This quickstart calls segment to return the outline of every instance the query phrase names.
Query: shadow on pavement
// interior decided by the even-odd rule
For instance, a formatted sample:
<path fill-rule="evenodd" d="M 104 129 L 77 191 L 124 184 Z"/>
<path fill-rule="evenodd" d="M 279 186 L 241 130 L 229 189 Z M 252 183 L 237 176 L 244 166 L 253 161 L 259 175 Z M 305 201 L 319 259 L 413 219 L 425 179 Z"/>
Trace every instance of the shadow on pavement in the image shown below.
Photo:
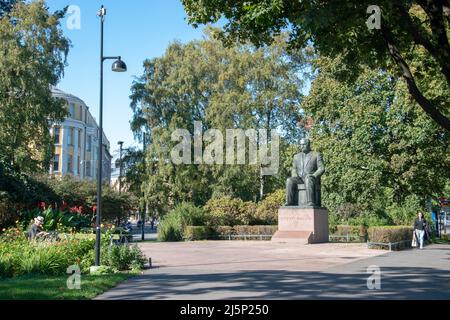
<path fill-rule="evenodd" d="M 368 290 L 367 285 L 367 278 L 371 275 L 364 272 L 349 274 L 318 272 L 291 272 L 271 270 L 265 271 L 246 271 L 237 273 L 181 274 L 181 272 L 165 272 L 161 269 L 132 279 L 99 298 L 104 299 L 200 299 L 287 299 L 291 300 L 300 299 L 450 299 L 450 274 L 431 268 L 405 268 L 387 267 L 382 269 L 381 282 L 381 290 Z"/>

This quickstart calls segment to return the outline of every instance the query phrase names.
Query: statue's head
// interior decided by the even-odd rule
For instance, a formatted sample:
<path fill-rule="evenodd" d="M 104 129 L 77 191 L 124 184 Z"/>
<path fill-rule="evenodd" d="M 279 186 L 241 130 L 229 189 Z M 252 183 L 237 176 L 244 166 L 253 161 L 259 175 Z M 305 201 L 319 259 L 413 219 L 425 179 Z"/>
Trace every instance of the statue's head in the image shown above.
<path fill-rule="evenodd" d="M 308 153 L 311 151 L 310 144 L 310 140 L 307 138 L 302 138 L 300 141 L 300 148 L 301 152 Z"/>

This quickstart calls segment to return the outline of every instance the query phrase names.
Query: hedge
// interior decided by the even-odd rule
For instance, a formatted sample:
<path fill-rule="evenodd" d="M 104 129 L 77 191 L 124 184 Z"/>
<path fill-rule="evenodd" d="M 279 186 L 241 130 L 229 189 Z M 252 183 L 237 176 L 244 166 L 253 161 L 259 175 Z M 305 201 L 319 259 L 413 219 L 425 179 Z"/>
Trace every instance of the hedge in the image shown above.
<path fill-rule="evenodd" d="M 215 235 L 215 231 L 211 228 L 207 226 L 186 226 L 183 231 L 183 238 L 185 241 L 189 241 L 204 240 L 214 236 Z"/>
<path fill-rule="evenodd" d="M 349 235 L 358 236 L 363 238 L 367 238 L 368 228 L 362 225 L 360 226 L 339 225 L 338 225 L 335 230 L 334 234 L 337 235 Z"/>
<path fill-rule="evenodd" d="M 366 242 L 367 240 L 367 227 L 363 226 L 338 225 L 333 228 L 330 228 L 330 234 L 334 236 L 335 236 L 333 241 L 336 242 L 347 242 L 351 240 L 353 242 Z M 349 236 L 346 241 L 345 240 L 345 236 Z M 338 236 L 343 236 L 341 237 Z"/>
<path fill-rule="evenodd" d="M 232 235 L 235 236 L 253 235 L 258 236 L 271 236 L 278 230 L 278 226 L 236 226 L 232 227 L 228 226 L 208 227 L 204 226 L 185 226 L 183 233 L 183 238 L 188 241 L 198 240 L 213 239 L 221 239 L 224 237 Z"/>
<path fill-rule="evenodd" d="M 368 236 L 369 242 L 380 243 L 394 243 L 402 241 L 412 241 L 413 232 L 413 228 L 408 226 L 385 226 L 381 227 L 370 227 L 368 230 Z"/>
<path fill-rule="evenodd" d="M 235 226 L 233 229 L 235 230 L 235 234 L 238 235 L 272 235 L 278 230 L 278 226 L 266 226 L 262 225 L 264 226 Z"/>

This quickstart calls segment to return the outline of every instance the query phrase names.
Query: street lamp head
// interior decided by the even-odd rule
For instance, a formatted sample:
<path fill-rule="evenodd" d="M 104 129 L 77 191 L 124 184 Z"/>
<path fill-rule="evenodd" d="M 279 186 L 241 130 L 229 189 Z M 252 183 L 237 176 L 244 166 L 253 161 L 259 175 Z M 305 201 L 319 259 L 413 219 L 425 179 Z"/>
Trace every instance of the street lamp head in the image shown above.
<path fill-rule="evenodd" d="M 106 8 L 102 5 L 98 13 L 98 16 L 104 18 L 106 14 Z"/>
<path fill-rule="evenodd" d="M 119 145 L 123 145 L 125 143 L 122 141 L 118 141 L 117 145 L 118 144 Z"/>
<path fill-rule="evenodd" d="M 121 59 L 121 57 L 119 57 L 119 59 L 114 62 L 112 66 L 112 71 L 117 72 L 125 72 L 127 71 L 127 67 L 125 63 Z"/>

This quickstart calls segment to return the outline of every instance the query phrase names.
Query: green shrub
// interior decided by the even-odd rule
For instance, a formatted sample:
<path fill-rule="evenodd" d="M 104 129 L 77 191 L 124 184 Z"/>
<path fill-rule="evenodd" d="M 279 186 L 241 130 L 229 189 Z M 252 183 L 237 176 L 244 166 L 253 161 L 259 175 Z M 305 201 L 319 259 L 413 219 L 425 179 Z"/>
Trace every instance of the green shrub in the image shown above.
<path fill-rule="evenodd" d="M 83 255 L 78 262 L 78 264 L 82 273 L 84 274 L 88 274 L 90 270 L 90 267 L 94 265 L 95 261 L 95 252 L 94 248 Z"/>
<path fill-rule="evenodd" d="M 75 264 L 79 265 L 84 273 L 94 263 L 94 247 L 95 239 L 89 238 L 82 239 L 70 238 L 70 239 L 54 243 L 38 242 L 29 242 L 24 238 L 11 241 L 0 240 L 0 274 L 4 277 L 10 277 L 31 274 L 54 275 L 61 275 L 65 274 L 68 267 Z"/>
<path fill-rule="evenodd" d="M 204 240 L 215 236 L 216 233 L 211 227 L 207 226 L 187 226 L 184 228 L 183 235 L 183 239 L 187 241 Z"/>
<path fill-rule="evenodd" d="M 183 202 L 175 207 L 170 213 L 174 215 L 179 215 L 181 219 L 183 226 L 189 225 L 192 226 L 204 226 L 207 222 L 207 217 L 203 209 L 198 207 L 191 203 L 187 202 Z"/>
<path fill-rule="evenodd" d="M 22 256 L 21 266 L 20 273 L 25 274 L 34 274 L 57 275 L 63 274 L 71 264 L 69 261 L 68 256 L 61 250 L 57 250 L 56 247 L 45 245 L 34 248 L 32 248 Z"/>
<path fill-rule="evenodd" d="M 13 277 L 16 272 L 15 271 L 15 267 L 17 266 L 17 262 L 15 261 L 14 257 L 15 256 L 10 253 L 1 253 L 0 251 L 0 279 L 3 278 Z"/>
<path fill-rule="evenodd" d="M 178 205 L 165 216 L 164 217 L 158 227 L 158 234 L 159 240 L 164 241 L 179 241 L 183 240 L 184 228 L 189 225 L 194 226 L 201 226 L 207 224 L 207 218 L 203 209 L 199 208 L 192 204 L 184 202 Z"/>
<path fill-rule="evenodd" d="M 109 266 L 99 266 L 97 270 L 96 271 L 91 273 L 93 275 L 104 275 L 113 274 L 117 272 L 118 271 Z"/>
<path fill-rule="evenodd" d="M 389 216 L 390 216 L 393 221 L 394 225 L 407 225 L 411 224 L 412 225 L 416 217 L 418 210 L 420 210 L 420 207 L 417 207 L 413 206 L 413 207 L 398 205 L 393 205 L 386 209 Z"/>
<path fill-rule="evenodd" d="M 107 265 L 120 271 L 131 270 L 138 270 L 143 269 L 145 262 L 145 257 L 137 245 L 132 246 L 124 245 L 114 245 L 109 249 L 108 254 L 105 260 Z"/>
<path fill-rule="evenodd" d="M 368 238 L 370 242 L 387 243 L 394 243 L 407 240 L 412 242 L 413 229 L 412 227 L 404 226 L 386 226 L 382 227 L 370 227 L 368 230 Z"/>
<path fill-rule="evenodd" d="M 231 226 L 238 225 L 248 225 L 254 218 L 256 210 L 256 205 L 252 202 L 245 202 L 240 199 L 237 199 L 229 197 L 225 197 L 219 198 L 210 199 L 206 204 L 204 208 L 208 215 L 209 224 L 212 226 L 227 225 Z"/>
<path fill-rule="evenodd" d="M 281 206 L 285 203 L 286 199 L 286 193 L 284 189 L 280 189 L 270 194 L 262 201 L 258 204 L 254 218 L 251 222 L 251 224 L 273 225 L 278 223 L 278 211 Z"/>
<path fill-rule="evenodd" d="M 168 213 L 161 221 L 158 227 L 158 239 L 161 241 L 181 241 L 183 237 L 182 224 L 181 218 L 180 216 Z"/>

